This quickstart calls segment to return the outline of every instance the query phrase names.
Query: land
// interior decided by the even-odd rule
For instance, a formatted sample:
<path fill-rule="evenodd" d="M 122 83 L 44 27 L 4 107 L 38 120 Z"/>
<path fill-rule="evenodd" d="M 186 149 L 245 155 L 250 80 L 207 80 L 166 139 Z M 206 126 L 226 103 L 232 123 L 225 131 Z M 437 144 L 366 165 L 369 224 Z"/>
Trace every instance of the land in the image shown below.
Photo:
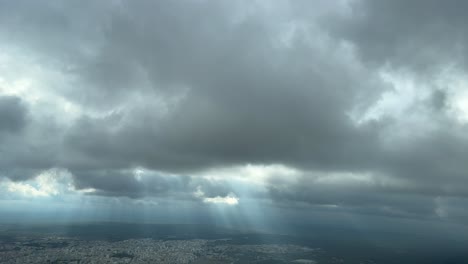
<path fill-rule="evenodd" d="M 212 264 L 216 263 L 227 264 L 247 264 L 251 263 L 268 264 L 300 263 L 307 264 L 329 264 L 348 263 L 352 264 L 443 263 L 449 264 L 466 263 L 466 242 L 448 243 L 442 240 L 433 245 L 423 239 L 415 238 L 411 240 L 399 234 L 373 233 L 372 243 L 361 233 L 335 229 L 313 229 L 313 236 L 309 235 L 300 236 L 260 233 L 246 230 L 242 231 L 207 225 L 178 225 L 99 223 L 88 223 L 86 224 L 52 224 L 34 225 L 0 224 L 0 263 L 71 263 L 75 264 L 96 263 L 171 263 Z M 446 245 L 445 249 L 439 245 Z"/>
<path fill-rule="evenodd" d="M 317 263 L 313 258 L 320 254 L 320 250 L 289 244 L 237 245 L 229 243 L 229 240 L 207 240 L 203 239 L 177 240 L 131 239 L 120 241 L 92 241 L 66 237 L 57 237 L 53 236 L 38 238 L 25 236 L 14 239 L 0 244 L 0 263 L 117 263 L 179 263 L 184 264 L 193 263 L 197 264 L 220 263 L 295 263 Z"/>

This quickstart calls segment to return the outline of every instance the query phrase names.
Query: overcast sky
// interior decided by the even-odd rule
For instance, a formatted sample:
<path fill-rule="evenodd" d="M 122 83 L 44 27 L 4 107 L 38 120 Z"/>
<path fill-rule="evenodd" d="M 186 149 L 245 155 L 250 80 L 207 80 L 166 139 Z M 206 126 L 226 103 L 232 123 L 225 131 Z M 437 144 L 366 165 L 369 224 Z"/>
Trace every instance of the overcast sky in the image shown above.
<path fill-rule="evenodd" d="M 0 211 L 17 206 L 71 208 L 110 204 L 123 207 L 142 204 L 146 210 L 157 211 L 161 205 L 184 205 L 189 216 L 192 209 L 240 210 L 245 214 L 253 214 L 257 209 L 340 212 L 397 218 L 460 222 L 468 220 L 466 205 L 468 193 L 468 23 L 467 1 L 405 0 L 224 1 L 204 0 L 176 1 L 44 1 L 0 0 Z"/>

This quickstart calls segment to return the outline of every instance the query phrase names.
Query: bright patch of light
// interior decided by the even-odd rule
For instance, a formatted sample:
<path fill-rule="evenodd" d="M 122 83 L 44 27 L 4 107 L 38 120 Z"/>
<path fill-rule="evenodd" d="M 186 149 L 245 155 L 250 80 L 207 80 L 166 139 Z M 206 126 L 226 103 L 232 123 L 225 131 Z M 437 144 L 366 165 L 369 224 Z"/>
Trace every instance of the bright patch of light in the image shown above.
<path fill-rule="evenodd" d="M 247 164 L 247 165 L 223 168 L 219 168 L 210 170 L 202 173 L 200 176 L 206 179 L 211 180 L 224 180 L 228 179 L 233 181 L 237 181 L 244 182 L 261 185 L 265 184 L 268 180 L 274 177 L 280 177 L 284 179 L 288 179 L 293 180 L 300 175 L 300 171 L 290 167 L 280 164 L 261 165 L 255 164 Z"/>
<path fill-rule="evenodd" d="M 47 197 L 51 195 L 51 193 L 49 193 L 45 190 L 43 190 L 39 188 L 34 187 L 31 185 L 26 183 L 22 183 L 10 182 L 6 184 L 7 186 L 7 190 L 12 193 L 20 194 L 21 196 L 30 197 Z"/>
<path fill-rule="evenodd" d="M 433 122 L 434 112 L 431 112 L 430 103 L 434 90 L 441 89 L 447 96 L 443 110 L 450 116 L 459 122 L 464 123 L 468 123 L 468 76 L 464 73 L 452 67 L 448 67 L 435 76 L 430 80 L 421 81 L 411 74 L 392 71 L 387 69 L 381 69 L 380 74 L 381 80 L 390 85 L 391 89 L 381 95 L 380 99 L 374 103 L 371 107 L 360 113 L 351 113 L 350 116 L 357 124 L 361 124 L 380 119 L 383 117 L 390 117 L 398 120 L 400 127 L 404 127 L 408 133 L 413 130 L 408 128 L 417 126 L 419 131 L 422 129 L 432 129 L 437 123 Z"/>
<path fill-rule="evenodd" d="M 410 107 L 414 106 L 415 102 L 423 100 L 429 96 L 429 89 L 422 84 L 416 82 L 411 76 L 386 70 L 382 70 L 380 73 L 380 78 L 386 83 L 390 85 L 392 89 L 382 94 L 379 100 L 372 105 L 369 109 L 360 115 L 356 114 L 351 115 L 355 122 L 359 124 L 365 123 L 373 120 L 377 120 L 385 116 L 397 117 L 406 116 L 407 111 Z"/>
<path fill-rule="evenodd" d="M 334 173 L 328 173 L 321 175 L 315 176 L 314 181 L 313 179 L 314 184 L 333 185 L 346 185 L 350 186 L 354 185 L 381 186 L 408 186 L 407 182 L 380 174 L 368 173 L 362 172 L 364 173 L 339 172 Z"/>
<path fill-rule="evenodd" d="M 31 112 L 37 115 L 45 114 L 50 115 L 56 113 L 62 113 L 58 116 L 63 123 L 69 123 L 78 117 L 83 113 L 83 109 L 56 93 L 56 89 L 65 87 L 70 85 L 70 76 L 46 66 L 37 64 L 39 59 L 32 54 L 28 54 L 26 51 L 2 45 L 1 48 L 3 52 L 0 56 L 0 95 L 18 96 L 36 110 Z"/>
<path fill-rule="evenodd" d="M 230 194 L 225 197 L 215 196 L 217 197 L 208 197 L 203 199 L 203 200 L 205 203 L 222 204 L 233 205 L 237 205 L 239 202 L 239 198 L 238 198 L 232 194 Z"/>
<path fill-rule="evenodd" d="M 454 101 L 454 106 L 457 111 L 458 112 L 456 116 L 459 122 L 468 123 L 468 91 L 463 91 L 465 92 L 460 93 Z"/>
<path fill-rule="evenodd" d="M 73 191 L 75 191 L 79 193 L 86 194 L 95 193 L 97 190 L 94 188 L 84 188 L 86 189 L 74 190 L 73 188 Z"/>
<path fill-rule="evenodd" d="M 133 173 L 136 180 L 138 181 L 142 181 L 143 177 L 143 175 L 145 172 L 145 170 L 141 168 L 137 168 L 135 169 L 134 169 Z"/>
<path fill-rule="evenodd" d="M 447 97 L 445 104 L 446 110 L 450 116 L 460 123 L 468 123 L 468 76 L 465 72 L 454 67 L 448 67 L 438 75 L 434 82 L 437 87 L 443 87 Z"/>
<path fill-rule="evenodd" d="M 204 203 L 219 204 L 233 205 L 237 205 L 239 202 L 239 198 L 235 195 L 232 193 L 230 193 L 224 197 L 219 196 L 213 197 L 206 197 L 200 186 L 199 186 L 195 192 L 193 193 L 194 197 L 201 199 Z"/>
<path fill-rule="evenodd" d="M 52 197 L 61 195 L 70 192 L 75 192 L 75 191 L 71 184 L 71 176 L 68 171 L 64 170 L 56 169 L 51 169 L 42 172 L 33 178 L 25 181 L 19 182 L 15 182 L 10 180 L 6 180 L 0 183 L 0 191 L 3 190 L 9 194 L 13 196 L 27 197 L 31 198 L 36 197 Z"/>
<path fill-rule="evenodd" d="M 27 197 L 44 197 L 55 196 L 59 194 L 59 190 L 56 187 L 56 182 L 44 175 L 40 175 L 34 180 L 27 182 L 28 183 L 22 182 L 6 182 L 6 189 L 11 193 L 12 193 Z"/>
<path fill-rule="evenodd" d="M 30 112 L 36 116 L 52 116 L 64 125 L 71 124 L 77 119 L 84 115 L 97 118 L 103 118 L 120 111 L 121 107 L 112 108 L 106 111 L 99 111 L 85 107 L 67 97 L 67 94 L 62 91 L 71 90 L 71 87 L 75 87 L 80 80 L 77 76 L 65 71 L 61 68 L 57 68 L 46 63 L 40 64 L 37 61 L 43 61 L 44 59 L 26 50 L 22 50 L 18 48 L 2 45 L 0 49 L 4 52 L 0 54 L 0 95 L 16 96 L 20 98 L 34 110 Z M 60 115 L 55 114 L 60 112 Z"/>

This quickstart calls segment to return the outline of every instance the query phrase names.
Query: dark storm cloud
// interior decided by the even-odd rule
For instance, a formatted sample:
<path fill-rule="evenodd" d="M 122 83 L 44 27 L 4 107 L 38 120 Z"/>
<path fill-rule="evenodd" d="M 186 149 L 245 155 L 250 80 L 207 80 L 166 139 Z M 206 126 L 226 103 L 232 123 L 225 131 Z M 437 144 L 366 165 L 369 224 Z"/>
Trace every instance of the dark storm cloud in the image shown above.
<path fill-rule="evenodd" d="M 28 158 L 19 156 L 17 161 L 15 155 L 18 151 L 18 142 L 14 142 L 25 135 L 25 130 L 28 123 L 28 109 L 24 102 L 22 102 L 21 98 L 14 96 L 0 96 L 0 168 L 0 176 L 6 176 L 13 179 L 26 179 L 32 176 L 37 171 L 26 168 L 23 168 L 18 160 L 24 161 Z"/>
<path fill-rule="evenodd" d="M 389 215 L 403 217 L 421 217 L 438 218 L 437 206 L 437 197 L 456 197 L 459 199 L 466 199 L 468 195 L 466 188 L 456 188 L 456 186 L 448 188 L 439 182 L 422 183 L 420 179 L 414 181 L 411 176 L 398 183 L 388 182 L 377 177 L 362 181 L 351 181 L 345 178 L 335 181 L 319 181 L 316 177 L 309 175 L 305 175 L 296 182 L 291 184 L 280 184 L 273 182 L 269 183 L 268 191 L 271 198 L 283 206 L 298 205 L 302 203 L 313 205 L 322 205 L 335 210 L 346 210 L 369 214 Z"/>
<path fill-rule="evenodd" d="M 230 21 L 229 8 L 212 4 L 165 2 L 126 3 L 124 13 L 113 18 L 110 28 L 106 33 L 108 46 L 100 51 L 96 64 L 108 63 L 106 58 L 112 58 L 112 68 L 106 68 L 107 74 L 94 74 L 107 83 L 110 75 L 120 77 L 125 73 L 111 70 L 135 63 L 148 75 L 153 92 L 147 92 L 149 102 L 181 94 L 181 100 L 162 119 L 151 113 L 159 111 L 150 105 L 139 111 L 129 112 L 120 121 L 122 125 L 111 134 L 107 133 L 108 118 L 88 118 L 77 123 L 68 138 L 71 147 L 94 159 L 118 159 L 125 163 L 133 162 L 151 168 L 173 170 L 197 169 L 217 165 L 241 164 L 246 162 L 263 163 L 281 162 L 304 167 L 359 168 L 370 159 L 374 144 L 363 144 L 376 139 L 376 135 L 371 128 L 355 126 L 347 115 L 360 101 L 366 93 L 371 97 L 378 89 L 366 73 L 345 49 L 323 35 L 316 36 L 331 47 L 322 47 L 320 43 L 309 42 L 307 34 L 299 31 L 295 33 L 289 46 L 280 43 L 281 32 L 265 18 L 252 16 L 235 23 Z M 361 155 L 350 155 L 358 148 Z M 102 90 L 114 87 L 101 86 Z M 350 56 L 345 61 L 341 56 Z"/>
<path fill-rule="evenodd" d="M 468 140 L 464 132 L 467 126 L 459 127 L 454 127 L 452 123 L 448 122 L 435 132 L 430 133 L 422 137 L 416 136 L 413 142 L 403 145 L 399 144 L 385 153 L 386 164 L 386 168 L 396 176 L 405 178 L 435 181 L 441 186 L 450 186 L 454 184 L 465 183 L 467 179 L 468 160 L 467 155 Z M 423 184 L 431 184 L 430 182 Z"/>
<path fill-rule="evenodd" d="M 463 11 L 468 7 L 467 1 L 457 0 L 442 1 L 432 0 L 426 1 L 422 0 L 410 1 L 399 0 L 395 1 L 376 0 L 358 0 L 351 2 L 351 14 L 345 18 L 341 17 L 334 23 L 327 24 L 336 30 L 339 37 L 348 39 L 355 43 L 364 59 L 377 65 L 388 63 L 398 67 L 403 67 L 418 71 L 439 70 L 448 64 L 453 64 L 457 63 L 466 66 L 466 46 L 468 34 L 466 27 L 468 20 Z"/>
<path fill-rule="evenodd" d="M 76 188 L 81 189 L 93 188 L 97 190 L 99 195 L 118 196 L 141 197 L 149 194 L 158 195 L 166 195 L 170 191 L 175 192 L 185 189 L 190 178 L 178 177 L 166 177 L 159 175 L 153 175 L 150 179 L 138 180 L 133 172 L 112 170 L 102 170 L 100 171 L 93 170 L 89 171 L 72 171 L 74 178 L 74 184 Z"/>
<path fill-rule="evenodd" d="M 0 96 L 0 138 L 3 133 L 17 133 L 25 127 L 26 123 L 27 109 L 22 103 L 20 98 L 12 96 Z"/>
<path fill-rule="evenodd" d="M 334 205 L 350 210 L 408 216 L 437 214 L 435 198 L 455 196 L 460 199 L 467 196 L 466 182 L 468 169 L 466 127 L 450 116 L 451 95 L 445 87 L 430 86 L 429 99 L 420 100 L 397 117 L 386 114 L 375 120 L 358 124 L 351 116 L 353 112 L 361 112 L 378 102 L 384 91 L 392 91 L 392 85 L 382 79 L 379 70 L 388 66 L 417 75 L 425 73 L 424 85 L 431 83 L 431 70 L 450 66 L 452 62 L 464 66 L 466 46 L 466 19 L 458 5 L 463 1 L 351 1 L 351 12 L 333 12 L 329 3 L 291 2 L 291 8 L 273 10 L 246 2 L 195 1 L 191 2 L 165 1 L 146 1 L 86 2 L 79 6 L 69 3 L 6 1 L 0 3 L 0 39 L 36 56 L 46 66 L 60 72 L 72 83 L 64 88 L 48 88 L 78 109 L 78 114 L 62 127 L 54 123 L 49 116 L 37 118 L 24 138 L 11 139 L 3 149 L 0 165 L 8 170 L 7 177 L 18 180 L 34 176 L 21 171 L 38 171 L 56 167 L 71 170 L 75 187 L 81 190 L 93 187 L 99 195 L 138 197 L 144 196 L 192 198 L 199 185 L 207 197 L 225 196 L 233 190 L 227 183 L 210 181 L 191 175 L 207 169 L 246 164 L 283 164 L 297 169 L 305 175 L 292 184 L 268 183 L 268 192 L 275 202 L 290 204 L 297 202 Z M 17 132 L 26 126 L 25 111 L 18 99 L 0 99 L 0 132 Z M 368 184 L 344 181 L 337 185 L 316 182 L 309 172 L 326 175 L 333 172 L 380 175 L 405 184 L 396 186 L 377 183 Z M 433 129 L 403 124 L 413 112 L 426 117 L 422 123 L 432 123 Z M 139 179 L 132 170 L 137 167 L 190 176 L 168 176 L 156 173 Z M 402 139 L 395 136 L 402 130 L 411 136 Z M 324 12 L 313 11 L 314 7 L 323 8 Z"/>
<path fill-rule="evenodd" d="M 233 191 L 227 186 L 225 182 L 214 182 L 198 178 L 186 176 L 166 175 L 153 172 L 149 173 L 140 173 L 133 171 L 105 170 L 78 170 L 72 172 L 73 176 L 74 186 L 79 190 L 94 188 L 93 195 L 117 196 L 124 196 L 132 198 L 151 197 L 165 197 L 170 196 L 177 199 L 196 200 L 200 198 L 193 195 L 199 190 L 204 192 L 205 197 L 214 197 L 219 196 L 224 197 Z"/>
<path fill-rule="evenodd" d="M 378 93 L 374 82 L 340 43 L 335 43 L 320 31 L 316 31 L 317 41 L 309 39 L 309 33 L 296 30 L 288 45 L 281 43 L 283 31 L 278 29 L 289 19 L 286 14 L 275 22 L 266 16 L 243 16 L 244 6 L 235 4 L 202 2 L 185 3 L 171 2 L 144 2 L 123 2 L 118 8 L 111 4 L 107 10 L 99 7 L 90 14 L 86 11 L 92 4 L 79 8 L 60 4 L 40 6 L 36 12 L 24 3 L 13 5 L 19 16 L 5 15 L 7 23 L 24 28 L 27 32 L 41 29 L 42 33 L 54 38 L 64 38 L 53 42 L 57 45 L 53 50 L 39 38 L 29 34 L 15 33 L 16 38 L 31 43 L 47 57 L 57 58 L 72 65 L 66 72 L 77 76 L 83 83 L 79 89 L 64 92 L 68 99 L 79 103 L 86 107 L 117 106 L 130 102 L 137 95 L 145 99 L 141 109 L 123 108 L 123 118 L 113 121 L 116 127 L 110 132 L 108 118 L 84 118 L 77 122 L 66 137 L 66 147 L 62 166 L 110 166 L 114 168 L 124 168 L 132 164 L 162 170 L 186 170 L 250 162 L 270 163 L 274 162 L 287 163 L 303 167 L 348 168 L 358 169 L 369 159 L 374 145 L 363 143 L 375 140 L 376 134 L 367 127 L 356 128 L 347 115 L 365 96 Z M 152 102 L 177 100 L 180 96 L 180 101 L 161 119 Z M 85 47 L 91 42 L 92 56 L 85 55 L 76 45 L 69 45 L 68 36 L 74 31 Z M 97 23 L 91 27 L 86 21 L 88 16 Z M 362 155 L 351 155 L 357 147 Z M 99 13 L 108 19 L 97 19 Z M 97 38 L 93 31 L 101 33 Z"/>

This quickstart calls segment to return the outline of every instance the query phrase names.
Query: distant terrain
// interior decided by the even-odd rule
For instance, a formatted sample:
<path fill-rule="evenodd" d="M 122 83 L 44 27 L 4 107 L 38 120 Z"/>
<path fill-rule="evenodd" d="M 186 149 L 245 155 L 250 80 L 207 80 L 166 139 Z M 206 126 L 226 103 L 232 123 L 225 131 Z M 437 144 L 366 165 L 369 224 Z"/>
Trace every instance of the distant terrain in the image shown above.
<path fill-rule="evenodd" d="M 240 231 L 207 225 L 171 225 L 116 223 L 87 223 L 89 224 L 33 225 L 0 225 L 0 263 L 192 263 L 196 264 L 223 263 L 308 263 L 316 264 L 325 263 L 358 263 L 363 264 L 384 263 L 464 263 L 466 255 L 460 246 L 460 250 L 447 251 L 441 247 L 439 251 L 424 251 L 424 248 L 411 248 L 403 244 L 390 246 L 380 243 L 367 244 L 363 238 L 341 229 L 343 239 L 337 239 L 334 235 L 339 234 L 340 230 L 326 238 L 317 230 L 317 236 L 280 235 L 259 233 L 250 231 Z"/>

